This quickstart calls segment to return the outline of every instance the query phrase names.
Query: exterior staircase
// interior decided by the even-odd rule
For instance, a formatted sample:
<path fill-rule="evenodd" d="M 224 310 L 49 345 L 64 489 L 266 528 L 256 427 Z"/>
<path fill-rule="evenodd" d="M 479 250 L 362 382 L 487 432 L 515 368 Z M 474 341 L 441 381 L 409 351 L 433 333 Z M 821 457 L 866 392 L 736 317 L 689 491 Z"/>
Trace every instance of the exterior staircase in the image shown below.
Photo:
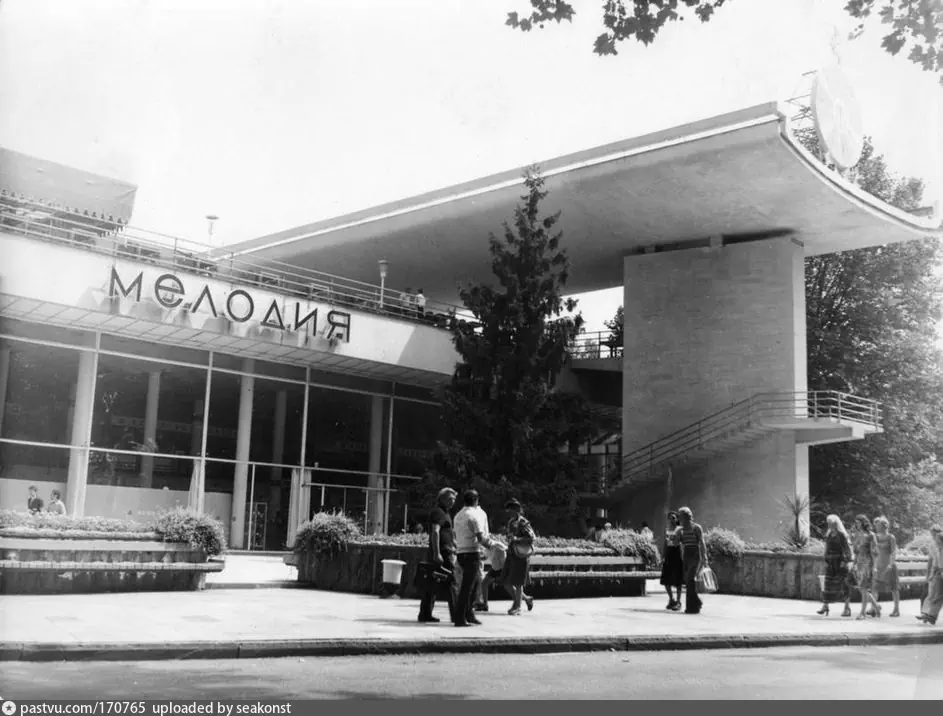
<path fill-rule="evenodd" d="M 758 394 L 715 413 L 683 429 L 662 438 L 623 456 L 620 476 L 614 482 L 611 476 L 594 476 L 594 491 L 597 496 L 614 497 L 627 489 L 661 479 L 666 473 L 667 468 L 700 460 L 746 446 L 769 434 L 779 431 L 794 431 L 798 443 L 813 445 L 864 438 L 870 434 L 883 432 L 883 417 L 881 405 L 875 401 L 836 391 L 805 391 L 801 392 Z"/>

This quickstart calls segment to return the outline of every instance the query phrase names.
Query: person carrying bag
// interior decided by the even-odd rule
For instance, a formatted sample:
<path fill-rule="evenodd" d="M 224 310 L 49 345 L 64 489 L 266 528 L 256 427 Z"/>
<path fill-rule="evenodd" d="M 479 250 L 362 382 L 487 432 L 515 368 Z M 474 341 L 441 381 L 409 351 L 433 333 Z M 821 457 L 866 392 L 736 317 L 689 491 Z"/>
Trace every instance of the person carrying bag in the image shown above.
<path fill-rule="evenodd" d="M 503 572 L 503 583 L 512 594 L 513 602 L 509 615 L 520 616 L 522 602 L 526 603 L 528 611 L 533 610 L 533 598 L 524 594 L 524 588 L 529 580 L 529 559 L 533 554 L 536 535 L 528 520 L 524 517 L 522 505 L 515 498 L 507 502 L 505 507 L 512 515 L 506 528 L 509 540 L 508 553 Z"/>

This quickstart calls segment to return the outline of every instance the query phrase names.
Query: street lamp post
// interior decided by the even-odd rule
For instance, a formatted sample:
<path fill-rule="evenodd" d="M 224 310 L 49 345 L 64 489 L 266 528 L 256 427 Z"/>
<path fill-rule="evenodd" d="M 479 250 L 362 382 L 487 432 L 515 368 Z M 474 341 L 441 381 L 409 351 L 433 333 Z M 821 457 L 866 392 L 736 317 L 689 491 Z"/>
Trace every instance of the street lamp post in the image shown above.
<path fill-rule="evenodd" d="M 212 247 L 213 239 L 213 234 L 214 226 L 215 222 L 220 218 L 214 214 L 210 214 L 206 216 L 208 224 L 208 244 Z"/>
<path fill-rule="evenodd" d="M 379 307 L 382 311 L 384 304 L 385 281 L 387 276 L 388 266 L 388 261 L 385 259 L 380 259 L 378 262 L 380 277 L 380 288 Z"/>

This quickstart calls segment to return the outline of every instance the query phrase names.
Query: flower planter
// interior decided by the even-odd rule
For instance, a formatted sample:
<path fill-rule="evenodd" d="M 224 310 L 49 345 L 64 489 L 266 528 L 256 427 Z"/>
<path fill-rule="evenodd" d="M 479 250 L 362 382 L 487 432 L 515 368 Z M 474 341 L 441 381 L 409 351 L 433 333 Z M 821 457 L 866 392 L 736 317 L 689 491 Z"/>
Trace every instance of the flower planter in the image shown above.
<path fill-rule="evenodd" d="M 821 600 L 821 593 L 819 576 L 825 573 L 825 561 L 823 556 L 814 554 L 755 551 L 745 551 L 739 561 L 728 558 L 713 558 L 711 565 L 717 577 L 720 593 L 788 599 Z M 903 583 L 901 587 L 901 598 L 911 598 L 919 596 L 921 585 Z M 853 600 L 860 602 L 860 594 L 854 589 Z M 880 599 L 885 600 L 890 598 L 890 594 L 881 592 Z"/>
<path fill-rule="evenodd" d="M 0 535 L 0 593 L 9 594 L 91 593 L 127 591 L 170 591 L 203 589 L 207 572 L 222 570 L 223 561 L 208 562 L 206 552 L 192 548 L 189 544 L 167 543 L 133 536 L 129 539 L 122 539 L 106 533 L 101 539 L 87 537 L 88 533 L 83 533 L 83 539 L 70 539 L 65 532 L 53 538 L 46 536 L 29 536 L 22 530 L 4 530 Z"/>
<path fill-rule="evenodd" d="M 298 582 L 316 589 L 387 596 L 390 591 L 402 598 L 417 599 L 421 596 L 413 584 L 419 563 L 427 558 L 428 546 L 352 544 L 335 555 L 318 556 L 311 552 L 296 552 Z M 582 572 L 535 580 L 527 592 L 536 598 L 569 598 L 611 596 L 643 596 L 645 592 L 645 581 L 628 573 L 616 575 L 606 574 L 598 577 Z M 399 584 L 389 589 L 384 588 L 383 560 L 400 560 L 404 562 Z M 509 598 L 504 590 L 496 585 L 491 588 L 490 597 L 498 599 Z M 595 556 L 612 558 L 612 551 Z M 593 555 L 585 555 L 590 561 Z"/>

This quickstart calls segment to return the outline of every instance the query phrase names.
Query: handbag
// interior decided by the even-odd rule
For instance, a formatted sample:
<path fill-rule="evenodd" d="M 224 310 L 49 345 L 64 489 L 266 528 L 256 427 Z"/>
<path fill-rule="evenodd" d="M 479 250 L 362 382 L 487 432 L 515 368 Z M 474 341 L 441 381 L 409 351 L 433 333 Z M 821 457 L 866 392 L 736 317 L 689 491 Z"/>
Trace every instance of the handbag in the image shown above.
<path fill-rule="evenodd" d="M 718 590 L 716 576 L 709 566 L 706 566 L 701 569 L 697 577 L 697 586 L 706 593 L 716 593 Z"/>
<path fill-rule="evenodd" d="M 451 583 L 453 579 L 453 571 L 442 565 L 438 565 L 434 562 L 420 562 L 417 569 L 414 581 L 414 586 L 419 589 L 424 590 L 436 589 Z"/>
<path fill-rule="evenodd" d="M 535 552 L 532 541 L 517 540 L 512 545 L 512 549 L 515 556 L 520 559 L 527 559 Z"/>

